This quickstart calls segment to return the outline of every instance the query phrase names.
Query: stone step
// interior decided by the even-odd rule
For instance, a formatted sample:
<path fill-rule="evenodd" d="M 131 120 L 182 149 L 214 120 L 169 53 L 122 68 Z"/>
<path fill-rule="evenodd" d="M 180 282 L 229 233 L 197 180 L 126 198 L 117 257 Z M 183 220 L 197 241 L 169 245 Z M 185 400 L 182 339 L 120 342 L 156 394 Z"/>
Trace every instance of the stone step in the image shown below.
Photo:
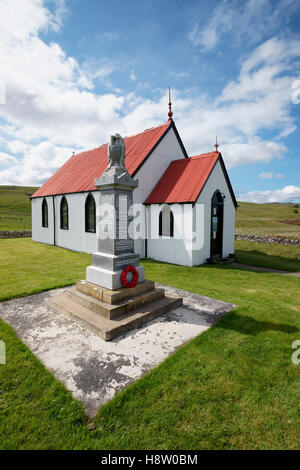
<path fill-rule="evenodd" d="M 84 294 L 76 289 L 72 288 L 66 293 L 70 298 L 84 307 L 87 308 L 95 313 L 111 320 L 120 316 L 127 314 L 133 310 L 147 303 L 155 301 L 164 296 L 164 289 L 157 289 L 146 292 L 132 298 L 127 299 L 117 304 L 112 305 L 104 302 L 88 295 Z"/>
<path fill-rule="evenodd" d="M 76 321 L 80 323 L 88 329 L 102 338 L 106 341 L 114 339 L 133 329 L 138 328 L 155 318 L 176 308 L 182 304 L 182 298 L 168 295 L 140 307 L 127 314 L 112 320 L 103 317 L 81 305 L 73 300 L 65 294 L 49 298 L 49 303 Z"/>
<path fill-rule="evenodd" d="M 102 301 L 113 305 L 127 299 L 135 297 L 143 293 L 148 292 L 155 289 L 155 282 L 151 280 L 146 280 L 138 284 L 133 288 L 123 288 L 112 291 L 112 290 L 104 288 L 85 280 L 82 280 L 76 283 L 76 289 L 81 292 Z"/>

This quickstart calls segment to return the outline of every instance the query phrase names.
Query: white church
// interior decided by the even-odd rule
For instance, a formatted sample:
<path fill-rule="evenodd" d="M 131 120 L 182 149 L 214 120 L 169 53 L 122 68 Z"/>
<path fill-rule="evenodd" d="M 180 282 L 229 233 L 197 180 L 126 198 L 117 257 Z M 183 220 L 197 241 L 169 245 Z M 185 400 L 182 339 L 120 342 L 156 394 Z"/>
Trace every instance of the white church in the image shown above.
<path fill-rule="evenodd" d="M 138 187 L 133 194 L 133 202 L 142 208 L 139 214 L 143 221 L 141 236 L 134 240 L 134 248 L 141 258 L 147 257 L 157 260 L 187 266 L 200 265 L 214 258 L 224 258 L 234 253 L 235 214 L 237 203 L 222 157 L 216 144 L 216 151 L 191 157 L 188 156 L 172 117 L 171 104 L 169 103 L 169 118 L 166 123 L 133 136 L 124 138 L 126 149 L 125 164 L 130 175 L 138 181 Z M 57 172 L 32 195 L 32 237 L 34 241 L 50 244 L 81 252 L 92 253 L 98 251 L 97 228 L 101 211 L 99 206 L 100 194 L 94 184 L 95 178 L 99 178 L 107 167 L 107 143 L 98 148 L 73 155 Z"/>

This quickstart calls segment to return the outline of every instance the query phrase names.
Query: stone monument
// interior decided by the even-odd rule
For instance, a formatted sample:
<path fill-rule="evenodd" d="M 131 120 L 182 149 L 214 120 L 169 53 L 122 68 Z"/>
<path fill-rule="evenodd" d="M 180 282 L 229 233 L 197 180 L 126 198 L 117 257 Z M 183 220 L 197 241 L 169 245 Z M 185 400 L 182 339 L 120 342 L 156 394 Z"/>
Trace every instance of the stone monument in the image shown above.
<path fill-rule="evenodd" d="M 125 143 L 120 135 L 116 134 L 110 138 L 110 144 L 108 148 L 108 155 L 109 165 L 101 177 L 95 180 L 95 186 L 100 190 L 100 218 L 97 232 L 98 242 L 98 251 L 92 254 L 92 265 L 87 267 L 86 274 L 86 280 L 81 280 L 73 287 L 62 294 L 50 298 L 50 304 L 100 336 L 106 341 L 113 339 L 135 328 L 139 327 L 158 316 L 176 308 L 182 304 L 182 299 L 176 296 L 166 295 L 163 289 L 155 288 L 155 282 L 144 279 L 144 269 L 140 264 L 139 255 L 134 252 L 134 244 L 131 228 L 132 217 L 130 210 L 133 200 L 133 192 L 139 183 L 129 175 L 125 163 Z M 129 265 L 134 267 L 138 273 L 138 282 L 136 286 L 131 288 L 123 288 L 121 281 L 121 272 Z"/>
<path fill-rule="evenodd" d="M 123 269 L 128 265 L 133 265 L 138 271 L 138 282 L 144 282 L 144 268 L 140 266 L 139 255 L 134 253 L 134 242 L 132 238 L 132 216 L 129 211 L 133 203 L 133 191 L 138 185 L 138 181 L 131 178 L 125 166 L 125 146 L 124 141 L 120 135 L 116 134 L 115 136 L 111 136 L 108 148 L 108 154 L 109 164 L 106 170 L 101 177 L 95 180 L 95 186 L 100 190 L 100 207 L 105 214 L 104 217 L 100 217 L 98 232 L 98 251 L 92 255 L 92 266 L 87 267 L 86 279 L 90 282 L 114 291 L 122 287 L 120 276 Z"/>

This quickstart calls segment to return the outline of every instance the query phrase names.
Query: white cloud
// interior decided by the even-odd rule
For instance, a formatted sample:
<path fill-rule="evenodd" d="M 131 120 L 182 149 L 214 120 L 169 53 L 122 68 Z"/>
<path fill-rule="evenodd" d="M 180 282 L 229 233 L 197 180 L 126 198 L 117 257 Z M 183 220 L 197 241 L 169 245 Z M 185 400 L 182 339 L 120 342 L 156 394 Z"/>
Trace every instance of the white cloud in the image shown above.
<path fill-rule="evenodd" d="M 16 163 L 17 161 L 17 159 L 13 156 L 3 152 L 0 152 L 0 165 L 3 164 Z"/>
<path fill-rule="evenodd" d="M 10 184 L 29 185 L 33 184 L 40 185 L 54 173 L 72 154 L 72 148 L 64 147 L 59 147 L 49 142 L 44 141 L 36 146 L 29 147 L 25 154 L 21 165 L 16 163 L 19 161 L 15 158 L 7 155 L 7 160 L 9 163 L 9 157 L 14 164 L 13 166 L 5 170 L 0 171 L 0 178 L 1 184 Z M 6 156 L 0 152 L 0 164 L 2 155 Z"/>
<path fill-rule="evenodd" d="M 246 193 L 242 193 L 237 195 L 237 199 L 240 201 L 252 202 L 257 203 L 264 203 L 279 202 L 283 203 L 292 202 L 300 202 L 300 187 L 290 185 L 280 189 L 274 190 L 258 191 L 254 191 Z"/>
<path fill-rule="evenodd" d="M 46 31 L 50 29 L 58 29 L 58 25 L 48 9 L 43 4 L 43 0 L 32 0 L 24 5 L 24 0 L 1 0 L 0 31 L 0 36 L 1 44 L 11 40 L 13 35 L 14 40 L 26 41 L 31 35 L 37 35 L 39 31 Z"/>
<path fill-rule="evenodd" d="M 199 30 L 199 26 L 197 22 L 193 27 L 192 31 L 189 34 L 189 38 L 193 45 L 196 46 L 200 46 L 205 50 L 209 50 L 213 48 L 214 48 L 218 41 L 218 38 L 216 30 L 216 26 L 212 24 L 209 24 L 205 29 L 201 30 Z"/>
<path fill-rule="evenodd" d="M 241 69 L 237 79 L 228 83 L 213 103 L 208 101 L 203 97 L 194 98 L 179 115 L 183 139 L 193 154 L 212 149 L 216 134 L 220 142 L 220 148 L 229 167 L 245 163 L 268 162 L 274 158 L 282 158 L 287 151 L 286 146 L 279 140 L 294 131 L 296 127 L 291 112 L 291 84 L 294 80 L 293 73 L 294 69 L 292 63 L 300 57 L 300 41 L 291 38 L 287 39 L 274 38 L 267 41 L 254 50 L 241 65 Z M 264 130 L 278 131 L 277 137 L 271 141 L 264 140 L 259 136 Z M 177 104 L 177 97 L 173 102 Z"/>
<path fill-rule="evenodd" d="M 260 173 L 259 176 L 260 179 L 280 179 L 284 178 L 284 175 L 280 173 L 268 172 L 262 172 L 264 173 Z"/>
<path fill-rule="evenodd" d="M 221 149 L 223 157 L 227 163 L 227 167 L 230 168 L 245 164 L 252 164 L 260 162 L 269 163 L 272 159 L 276 158 L 280 159 L 288 151 L 284 144 L 277 143 L 270 141 L 265 141 L 256 136 L 245 139 L 245 142 L 241 142 L 224 144 Z"/>
<path fill-rule="evenodd" d="M 236 45 L 241 39 L 245 40 L 249 43 L 254 43 L 262 39 L 266 36 L 270 37 L 271 34 L 276 34 L 282 28 L 286 26 L 291 17 L 299 8 L 299 2 L 291 0 L 281 0 L 275 5 L 269 0 L 222 0 L 215 8 L 211 17 L 203 28 L 200 28 L 198 21 L 195 23 L 192 30 L 189 34 L 189 38 L 193 45 L 200 48 L 205 51 L 215 48 L 223 36 L 230 34 Z"/>
<path fill-rule="evenodd" d="M 66 55 L 58 43 L 46 44 L 39 36 L 40 32 L 59 28 L 61 20 L 50 14 L 41 0 L 22 3 L 23 24 L 18 15 L 11 13 L 11 5 L 15 6 L 14 12 L 18 12 L 19 0 L 2 0 L 0 4 L 0 20 L 10 11 L 5 34 L 0 33 L 0 69 L 7 86 L 7 105 L 0 105 L 0 115 L 5 123 L 0 128 L 0 140 L 8 153 L 22 158 L 12 167 L 0 171 L 0 181 L 4 184 L 39 184 L 69 157 L 73 148 L 80 149 L 93 148 L 107 141 L 109 135 L 113 132 L 129 135 L 160 124 L 167 119 L 168 101 L 167 91 L 161 92 L 156 99 L 145 99 L 136 93 L 122 94 L 120 90 L 114 90 L 110 93 L 98 94 L 94 91 L 94 81 L 108 79 L 118 66 L 102 57 L 98 62 L 79 65 L 75 59 Z M 228 83 L 218 98 L 213 102 L 196 90 L 179 91 L 172 88 L 172 97 L 174 116 L 184 143 L 190 155 L 213 150 L 216 134 L 221 144 L 220 148 L 228 167 L 259 162 L 269 162 L 275 158 L 282 158 L 288 149 L 279 139 L 296 129 L 290 112 L 291 102 L 291 62 L 300 58 L 300 40 L 273 38 L 260 46 L 243 61 L 238 79 Z M 264 140 L 260 135 L 263 130 L 278 131 L 277 141 Z M 23 33 L 19 34 L 18 26 Z"/>

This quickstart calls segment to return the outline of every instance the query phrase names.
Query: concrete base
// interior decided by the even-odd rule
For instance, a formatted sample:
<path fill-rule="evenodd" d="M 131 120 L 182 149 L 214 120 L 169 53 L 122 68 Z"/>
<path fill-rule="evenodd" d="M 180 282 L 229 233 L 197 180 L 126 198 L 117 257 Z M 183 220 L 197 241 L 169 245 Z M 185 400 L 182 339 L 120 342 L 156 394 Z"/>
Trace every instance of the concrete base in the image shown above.
<path fill-rule="evenodd" d="M 148 304 L 163 297 L 164 293 L 164 289 L 154 289 L 136 296 L 127 299 L 117 304 L 110 304 L 97 299 L 92 296 L 83 293 L 76 289 L 70 289 L 68 295 L 70 296 L 71 300 L 104 317 L 110 319 L 116 319 L 129 313 L 137 309 L 143 305 Z"/>
<path fill-rule="evenodd" d="M 113 311 L 119 307 L 109 305 L 110 310 L 113 314 L 112 319 L 104 317 L 102 311 L 98 310 L 100 302 L 84 294 L 77 292 L 77 299 L 74 295 L 74 291 L 49 299 L 52 306 L 57 307 L 65 314 L 75 320 L 106 341 L 114 339 L 136 328 L 139 328 L 153 319 L 182 305 L 182 298 L 170 295 L 164 296 L 163 290 L 159 289 L 155 289 L 152 295 L 157 295 L 151 301 L 130 311 L 126 314 L 115 317 L 116 312 Z M 90 305 L 91 299 L 93 306 Z"/>
<path fill-rule="evenodd" d="M 114 305 L 127 300 L 132 299 L 143 294 L 147 292 L 153 291 L 155 289 L 155 285 L 154 281 L 149 280 L 139 283 L 136 287 L 132 288 L 124 288 L 118 289 L 113 291 L 96 285 L 85 280 L 81 280 L 76 283 L 76 287 L 77 291 L 90 296 L 107 304 Z"/>
<path fill-rule="evenodd" d="M 13 328 L 24 344 L 26 344 L 51 373 L 70 390 L 74 398 L 82 401 L 90 418 L 95 415 L 100 406 L 112 399 L 117 393 L 155 367 L 180 347 L 206 330 L 234 307 L 234 305 L 192 293 L 176 289 L 169 286 L 155 285 L 164 289 L 167 294 L 178 295 L 183 298 L 183 305 L 147 323 L 140 329 L 134 330 L 113 341 L 106 342 L 100 337 L 70 318 L 49 305 L 49 300 L 68 292 L 71 288 L 62 288 L 12 300 L 1 303 L 0 317 Z"/>
<path fill-rule="evenodd" d="M 86 268 L 86 280 L 92 283 L 110 290 L 115 290 L 119 289 L 123 287 L 121 283 L 120 277 L 122 270 L 116 271 L 111 271 L 98 267 L 92 265 Z M 139 274 L 139 278 L 138 283 L 142 283 L 145 279 L 144 270 L 143 266 L 136 267 Z"/>
<path fill-rule="evenodd" d="M 141 326 L 160 315 L 174 309 L 182 304 L 182 298 L 170 295 L 165 296 L 165 290 L 154 287 L 154 282 L 150 281 L 144 281 L 134 288 L 130 289 L 123 288 L 115 291 L 99 288 L 94 284 L 87 281 L 82 281 L 77 283 L 76 287 L 70 290 L 65 294 L 56 297 L 51 301 L 53 305 L 58 307 L 67 315 L 81 323 L 93 332 L 99 335 L 106 341 L 113 339 L 133 329 Z"/>

